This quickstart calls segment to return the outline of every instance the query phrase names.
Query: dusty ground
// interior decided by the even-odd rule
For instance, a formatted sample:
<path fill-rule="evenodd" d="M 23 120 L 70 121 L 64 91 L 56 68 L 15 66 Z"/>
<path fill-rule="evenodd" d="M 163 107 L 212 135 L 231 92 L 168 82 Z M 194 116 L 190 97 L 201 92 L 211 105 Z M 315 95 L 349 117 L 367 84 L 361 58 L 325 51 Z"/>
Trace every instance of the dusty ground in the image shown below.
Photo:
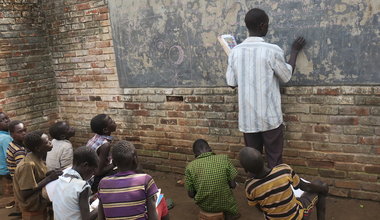
<path fill-rule="evenodd" d="M 170 210 L 170 218 L 173 220 L 196 220 L 199 210 L 192 200 L 188 197 L 184 187 L 176 186 L 176 181 L 183 177 L 180 175 L 158 172 L 148 171 L 154 178 L 157 184 L 162 190 L 166 197 L 173 199 L 175 206 L 174 208 Z M 327 220 L 375 220 L 380 219 L 380 202 L 366 201 L 350 199 L 345 199 L 333 197 L 329 197 L 327 201 Z M 261 213 L 260 213 L 254 208 L 247 205 L 242 185 L 240 184 L 234 191 L 239 204 L 240 212 L 242 216 L 239 220 L 264 219 Z M 14 220 L 19 218 L 11 218 L 7 215 L 14 210 L 8 209 L 0 208 L 0 219 L 3 220 L 10 219 Z M 317 219 L 314 215 L 311 219 Z"/>

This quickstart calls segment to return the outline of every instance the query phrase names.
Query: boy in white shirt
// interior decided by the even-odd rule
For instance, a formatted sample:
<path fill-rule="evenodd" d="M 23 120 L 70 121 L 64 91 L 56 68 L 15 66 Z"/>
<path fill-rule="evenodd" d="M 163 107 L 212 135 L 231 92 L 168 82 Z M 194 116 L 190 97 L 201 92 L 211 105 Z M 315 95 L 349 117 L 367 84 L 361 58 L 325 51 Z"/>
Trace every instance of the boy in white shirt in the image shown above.
<path fill-rule="evenodd" d="M 56 182 L 54 189 L 54 193 L 49 195 L 50 200 L 53 202 L 54 218 L 57 220 L 79 220 L 96 219 L 97 215 L 97 208 L 90 213 L 89 200 L 91 193 L 90 185 L 86 182 L 94 175 L 99 163 L 97 153 L 92 149 L 84 146 L 76 149 L 73 156 L 73 167 L 65 172 Z"/>

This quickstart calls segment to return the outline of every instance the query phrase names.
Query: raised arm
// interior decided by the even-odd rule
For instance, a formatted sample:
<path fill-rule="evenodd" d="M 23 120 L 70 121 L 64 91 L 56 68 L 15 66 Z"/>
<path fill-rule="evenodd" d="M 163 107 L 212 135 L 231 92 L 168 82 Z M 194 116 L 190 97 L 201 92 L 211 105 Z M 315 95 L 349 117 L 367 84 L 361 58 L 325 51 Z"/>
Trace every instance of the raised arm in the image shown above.
<path fill-rule="evenodd" d="M 304 38 L 302 37 L 298 37 L 293 43 L 292 45 L 290 57 L 288 62 L 292 67 L 294 73 L 294 70 L 296 65 L 296 61 L 299 51 L 305 46 L 306 42 Z"/>

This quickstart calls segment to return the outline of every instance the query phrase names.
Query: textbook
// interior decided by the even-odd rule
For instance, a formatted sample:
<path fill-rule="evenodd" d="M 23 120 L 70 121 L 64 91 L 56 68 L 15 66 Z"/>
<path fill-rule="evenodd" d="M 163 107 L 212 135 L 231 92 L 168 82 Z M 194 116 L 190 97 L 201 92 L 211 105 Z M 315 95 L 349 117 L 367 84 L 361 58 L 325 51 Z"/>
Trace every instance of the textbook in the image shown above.
<path fill-rule="evenodd" d="M 236 40 L 234 36 L 229 34 L 225 34 L 220 36 L 219 35 L 218 39 L 223 48 L 228 56 L 232 48 L 236 46 L 237 44 Z"/>

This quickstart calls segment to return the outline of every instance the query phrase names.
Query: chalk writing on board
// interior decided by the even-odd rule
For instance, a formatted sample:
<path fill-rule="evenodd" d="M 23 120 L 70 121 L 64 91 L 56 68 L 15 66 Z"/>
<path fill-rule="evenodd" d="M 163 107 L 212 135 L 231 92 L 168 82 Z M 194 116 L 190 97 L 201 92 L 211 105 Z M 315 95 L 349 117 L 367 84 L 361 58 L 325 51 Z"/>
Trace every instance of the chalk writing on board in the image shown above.
<path fill-rule="evenodd" d="M 180 0 L 108 0 L 119 81 L 121 87 L 201 87 L 226 86 L 225 79 L 225 73 L 227 65 L 227 56 L 219 45 L 217 38 L 220 34 L 229 33 L 235 36 L 238 43 L 244 40 L 247 36 L 244 20 L 245 13 L 251 8 L 257 7 L 258 1 L 248 0 Z M 267 11 L 270 19 L 269 32 L 265 38 L 267 42 L 277 44 L 289 55 L 291 41 L 302 34 L 307 40 L 307 44 L 304 50 L 299 55 L 295 72 L 288 85 L 307 85 L 380 84 L 380 76 L 377 72 L 380 68 L 379 55 L 380 48 L 377 18 L 380 17 L 378 6 L 372 0 L 354 0 L 355 4 L 351 4 L 344 0 L 323 1 L 319 0 L 308 1 L 298 0 L 269 0 L 260 2 L 259 7 Z"/>

